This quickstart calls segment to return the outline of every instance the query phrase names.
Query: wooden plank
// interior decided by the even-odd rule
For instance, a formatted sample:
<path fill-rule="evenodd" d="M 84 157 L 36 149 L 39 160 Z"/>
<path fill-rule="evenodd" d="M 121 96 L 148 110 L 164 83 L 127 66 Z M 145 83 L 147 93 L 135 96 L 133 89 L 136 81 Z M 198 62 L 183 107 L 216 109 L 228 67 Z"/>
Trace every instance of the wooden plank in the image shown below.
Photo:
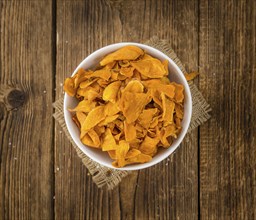
<path fill-rule="evenodd" d="M 53 181 L 52 160 L 53 156 L 52 139 L 53 124 L 51 102 L 52 104 L 52 59 L 51 55 L 52 47 L 51 43 L 52 25 L 52 20 L 51 16 L 52 6 L 50 1 L 1 1 L 0 6 L 0 17 L 1 21 L 0 28 L 0 88 L 1 92 L 0 97 L 0 168 L 0 219 L 53 219 L 53 194 L 52 189 Z"/>
<path fill-rule="evenodd" d="M 200 88 L 213 109 L 212 114 L 212 119 L 200 128 L 200 207 L 202 219 L 256 219 L 256 159 L 255 136 L 256 132 L 255 119 L 256 99 L 255 92 L 256 72 L 256 52 L 255 48 L 256 30 L 256 1 L 237 1 L 200 1 L 200 53 L 199 60 L 201 77 L 200 78 Z"/>
<path fill-rule="evenodd" d="M 198 143 L 196 131 L 191 134 L 181 148 L 164 164 L 133 174 L 125 179 L 120 186 L 110 192 L 102 191 L 95 186 L 82 163 L 71 146 L 60 131 L 60 128 L 56 124 L 55 141 L 55 168 L 56 172 L 55 181 L 55 219 L 154 219 L 168 219 L 181 218 L 196 219 L 198 215 L 198 177 L 197 173 L 198 167 L 197 161 Z M 184 2 L 180 1 L 90 1 L 58 1 L 57 3 L 57 51 L 56 98 L 62 97 L 62 84 L 65 78 L 70 75 L 81 60 L 96 49 L 115 42 L 128 41 L 143 42 L 155 35 L 169 40 L 178 54 L 189 70 L 197 69 L 198 57 L 197 43 L 198 37 L 198 5 L 197 1 Z"/>
<path fill-rule="evenodd" d="M 116 19 L 116 15 L 110 11 L 110 8 L 102 1 L 63 1 L 61 0 L 57 2 L 57 26 L 56 39 L 57 51 L 56 80 L 56 99 L 63 97 L 63 91 L 62 86 L 64 79 L 70 75 L 81 61 L 88 55 L 95 50 L 103 46 L 116 41 L 121 41 L 120 36 L 122 35 L 117 34 L 120 27 Z M 55 219 L 119 219 L 120 215 L 119 200 L 119 192 L 118 188 L 111 192 L 105 192 L 97 188 L 87 170 L 84 166 L 69 142 L 62 132 L 60 127 L 56 123 L 55 132 Z"/>
<path fill-rule="evenodd" d="M 136 181 L 131 184 L 131 180 L 122 183 L 120 187 L 121 191 L 122 217 L 128 219 L 197 219 L 198 215 L 198 180 L 197 171 L 198 167 L 197 160 L 197 130 L 187 137 L 186 142 L 176 152 L 170 159 L 161 164 L 145 170 L 140 171 Z M 198 28 L 198 6 L 197 1 L 190 1 L 186 2 L 182 1 L 141 1 L 140 4 L 136 1 L 122 2 L 122 8 L 119 9 L 122 16 L 123 41 L 135 41 L 143 42 L 156 35 L 161 39 L 168 39 L 174 49 L 189 71 L 193 70 L 197 70 L 198 58 L 197 36 Z M 139 12 L 133 11 L 133 16 L 130 17 L 131 11 L 137 8 Z M 130 199 L 131 195 L 132 193 L 134 197 Z"/>

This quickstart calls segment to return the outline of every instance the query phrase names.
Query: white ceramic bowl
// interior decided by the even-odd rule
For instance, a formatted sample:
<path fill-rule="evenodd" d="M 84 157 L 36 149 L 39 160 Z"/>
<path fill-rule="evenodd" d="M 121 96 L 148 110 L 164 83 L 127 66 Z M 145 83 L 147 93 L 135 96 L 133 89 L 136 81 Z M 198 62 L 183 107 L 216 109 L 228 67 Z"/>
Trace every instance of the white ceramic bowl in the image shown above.
<path fill-rule="evenodd" d="M 70 112 L 67 110 L 70 108 L 74 108 L 78 103 L 75 97 L 71 97 L 65 93 L 64 98 L 64 115 L 66 124 L 69 132 L 71 136 L 76 144 L 88 157 L 97 162 L 107 167 L 122 170 L 137 170 L 146 168 L 156 164 L 160 162 L 166 158 L 175 151 L 182 141 L 188 129 L 190 123 L 192 111 L 192 100 L 190 91 L 189 86 L 184 76 L 178 66 L 170 58 L 160 51 L 147 45 L 136 43 L 126 42 L 128 43 L 118 43 L 106 46 L 96 51 L 91 54 L 80 63 L 73 73 L 72 76 L 76 73 L 79 68 L 89 69 L 95 67 L 100 61 L 104 56 L 124 46 L 129 45 L 134 45 L 139 47 L 146 51 L 149 54 L 161 60 L 167 59 L 169 62 L 169 76 L 170 80 L 184 85 L 185 90 L 184 109 L 184 117 L 182 121 L 182 130 L 177 139 L 175 139 L 171 146 L 167 149 L 160 148 L 157 153 L 149 163 L 129 165 L 122 168 L 116 168 L 112 166 L 112 160 L 107 153 L 100 150 L 94 149 L 84 145 L 79 138 L 79 130 L 73 121 Z"/>

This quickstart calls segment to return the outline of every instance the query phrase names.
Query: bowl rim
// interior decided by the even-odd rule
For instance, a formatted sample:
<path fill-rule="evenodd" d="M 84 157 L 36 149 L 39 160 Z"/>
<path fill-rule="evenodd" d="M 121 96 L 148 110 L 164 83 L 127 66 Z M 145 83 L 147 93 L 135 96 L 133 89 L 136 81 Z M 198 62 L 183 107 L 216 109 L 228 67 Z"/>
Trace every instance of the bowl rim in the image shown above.
<path fill-rule="evenodd" d="M 158 160 L 153 160 L 154 158 L 150 161 L 146 163 L 140 164 L 135 164 L 119 168 L 113 167 L 110 163 L 110 165 L 104 161 L 101 161 L 96 158 L 92 157 L 89 152 L 86 151 L 87 146 L 80 142 L 80 144 L 74 137 L 73 132 L 69 125 L 67 121 L 68 111 L 66 107 L 67 103 L 68 96 L 65 91 L 63 106 L 64 118 L 67 129 L 72 139 L 80 150 L 88 157 L 99 164 L 112 169 L 127 171 L 135 170 L 139 170 L 151 167 L 159 163 L 168 157 L 179 147 L 185 136 L 188 130 L 191 121 L 192 113 L 192 98 L 190 88 L 188 83 L 184 75 L 178 65 L 169 57 L 163 52 L 151 46 L 139 43 L 133 42 L 119 42 L 121 43 L 116 43 L 108 45 L 96 50 L 83 59 L 76 68 L 73 72 L 71 76 L 75 75 L 79 68 L 81 68 L 86 61 L 91 58 L 95 56 L 99 57 L 99 55 L 106 50 L 110 49 L 117 46 L 119 48 L 113 48 L 113 52 L 114 51 L 124 46 L 131 45 L 137 46 L 149 52 L 152 51 L 156 53 L 160 53 L 163 59 L 168 59 L 169 65 L 173 66 L 181 78 L 183 82 L 183 86 L 185 87 L 187 102 L 188 108 L 186 109 L 187 113 L 187 120 L 184 127 L 183 124 L 182 130 L 178 137 L 178 140 L 173 147 L 173 145 L 163 150 L 169 151 L 160 156 Z"/>

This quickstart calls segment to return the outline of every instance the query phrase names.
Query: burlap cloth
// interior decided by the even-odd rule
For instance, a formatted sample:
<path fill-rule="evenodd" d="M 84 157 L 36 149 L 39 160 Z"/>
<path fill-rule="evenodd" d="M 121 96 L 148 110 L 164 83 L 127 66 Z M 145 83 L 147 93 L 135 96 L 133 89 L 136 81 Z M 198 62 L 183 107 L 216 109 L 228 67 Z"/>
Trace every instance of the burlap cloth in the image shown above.
<path fill-rule="evenodd" d="M 62 98 L 53 103 L 53 106 L 55 109 L 54 117 L 58 122 L 62 128 L 72 145 L 75 149 L 78 155 L 91 174 L 93 180 L 98 187 L 105 187 L 108 189 L 112 189 L 120 183 L 122 179 L 126 176 L 131 172 L 137 172 L 135 171 L 121 171 L 113 169 L 108 168 L 101 165 L 87 157 L 78 147 L 74 142 L 71 137 L 68 131 L 64 120 L 63 105 L 63 98 Z M 198 89 L 196 85 L 191 82 L 189 84 L 192 96 L 193 106 L 192 117 L 188 133 L 193 129 L 197 127 L 202 124 L 210 118 L 209 111 L 211 111 L 209 104 L 205 100 L 202 94 Z M 166 40 L 160 40 L 155 37 L 144 43 L 155 48 L 161 51 L 171 58 L 179 67 L 183 73 L 187 73 L 185 69 L 181 62 L 169 44 Z M 165 159 L 162 163 L 166 163 Z"/>

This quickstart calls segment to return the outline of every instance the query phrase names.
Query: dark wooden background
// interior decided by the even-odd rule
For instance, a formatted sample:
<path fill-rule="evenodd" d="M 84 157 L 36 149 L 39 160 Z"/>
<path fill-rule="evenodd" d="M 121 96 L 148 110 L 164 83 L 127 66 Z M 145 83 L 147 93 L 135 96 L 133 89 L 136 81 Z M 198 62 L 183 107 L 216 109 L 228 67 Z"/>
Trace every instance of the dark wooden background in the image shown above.
<path fill-rule="evenodd" d="M 0 219 L 6 220 L 13 219 L 73 219 L 183 219 L 256 219 L 256 28 L 256 0 L 171 0 L 83 0 L 0 0 L 0 160 Z M 123 181 L 117 188 L 109 192 L 97 188 L 87 170 L 53 118 L 52 102 L 63 96 L 62 82 L 88 54 L 105 45 L 123 41 L 144 42 L 153 36 L 168 40 L 186 67 L 188 71 L 200 71 L 200 77 L 195 81 L 212 108 L 212 119 L 188 136 L 182 145 L 170 158 L 167 163 L 134 173 Z"/>

